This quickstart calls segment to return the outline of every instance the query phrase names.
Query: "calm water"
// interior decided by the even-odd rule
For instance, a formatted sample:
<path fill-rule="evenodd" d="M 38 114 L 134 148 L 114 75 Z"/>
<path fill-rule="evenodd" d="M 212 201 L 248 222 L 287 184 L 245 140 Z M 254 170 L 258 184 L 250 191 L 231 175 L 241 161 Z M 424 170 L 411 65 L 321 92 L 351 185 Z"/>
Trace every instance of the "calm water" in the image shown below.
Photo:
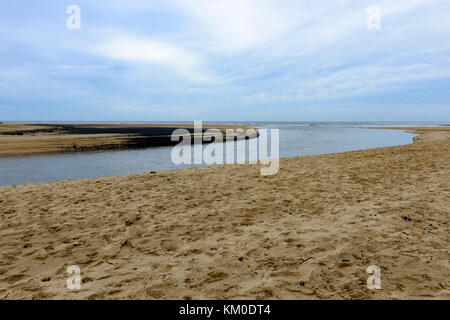
<path fill-rule="evenodd" d="M 176 165 L 172 163 L 171 158 L 172 147 L 155 147 L 146 149 L 115 151 L 109 151 L 20 157 L 0 158 L 0 185 L 9 185 L 77 178 L 98 177 L 123 174 L 130 174 L 151 171 L 183 168 L 189 165 Z M 336 123 L 275 122 L 269 123 L 241 122 L 238 124 L 248 124 L 259 128 L 274 129 L 280 129 L 280 157 L 290 157 L 302 155 L 313 155 L 348 151 L 378 147 L 391 146 L 411 143 L 414 135 L 400 131 L 392 130 L 375 130 L 360 128 L 361 126 L 406 125 L 425 125 L 418 123 Z"/>

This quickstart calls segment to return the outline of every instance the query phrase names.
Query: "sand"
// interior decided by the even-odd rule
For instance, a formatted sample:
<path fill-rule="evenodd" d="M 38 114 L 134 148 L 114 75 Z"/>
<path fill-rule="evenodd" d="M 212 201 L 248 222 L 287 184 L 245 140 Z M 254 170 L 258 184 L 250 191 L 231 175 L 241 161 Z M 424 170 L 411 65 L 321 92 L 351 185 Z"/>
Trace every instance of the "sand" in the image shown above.
<path fill-rule="evenodd" d="M 177 128 L 182 128 L 193 130 L 194 124 L 77 124 L 33 124 L 11 123 L 0 123 L 0 157 L 23 156 L 28 155 L 61 153 L 106 150 L 117 150 L 155 146 L 165 146 L 177 144 L 178 141 L 171 142 L 171 133 Z M 251 129 L 243 125 L 203 124 L 202 129 L 218 129 L 225 135 L 225 129 Z"/>
<path fill-rule="evenodd" d="M 122 176 L 0 187 L 0 298 L 7 299 L 362 299 L 450 299 L 449 215 L 450 209 L 450 128 L 424 128 L 418 130 L 422 135 L 409 145 L 325 155 L 281 159 L 279 173 L 274 176 L 259 176 L 259 165 L 225 165 Z M 70 265 L 79 265 L 82 278 L 81 290 L 73 291 L 66 288 L 66 268 Z M 366 287 L 367 269 L 372 264 L 381 268 L 381 290 L 370 290 Z"/>

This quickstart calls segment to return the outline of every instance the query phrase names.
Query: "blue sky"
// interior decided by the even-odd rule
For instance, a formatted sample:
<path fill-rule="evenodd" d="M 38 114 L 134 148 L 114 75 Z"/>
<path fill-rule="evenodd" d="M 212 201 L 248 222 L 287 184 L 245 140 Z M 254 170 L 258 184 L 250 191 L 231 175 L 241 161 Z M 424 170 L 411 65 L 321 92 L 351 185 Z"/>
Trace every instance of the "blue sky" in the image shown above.
<path fill-rule="evenodd" d="M 0 9 L 0 120 L 37 121 L 168 121 L 295 120 L 301 121 L 322 120 L 418 120 L 450 120 L 450 1 L 425 0 L 339 1 L 267 0 L 148 0 L 56 0 L 30 1 L 2 1 Z M 69 5 L 78 5 L 81 10 L 81 30 L 69 30 L 65 24 L 70 15 L 65 12 Z M 381 29 L 369 29 L 366 24 L 368 17 L 365 9 L 375 4 L 381 9 Z"/>

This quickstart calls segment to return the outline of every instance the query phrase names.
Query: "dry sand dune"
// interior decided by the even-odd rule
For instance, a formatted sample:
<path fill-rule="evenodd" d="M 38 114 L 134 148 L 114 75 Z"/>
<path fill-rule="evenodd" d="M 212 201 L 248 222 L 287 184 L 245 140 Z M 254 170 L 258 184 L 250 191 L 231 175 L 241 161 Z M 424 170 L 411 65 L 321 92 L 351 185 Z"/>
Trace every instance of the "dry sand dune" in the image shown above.
<path fill-rule="evenodd" d="M 450 128 L 420 130 L 425 133 L 410 145 L 325 155 L 282 159 L 277 176 L 260 177 L 258 165 L 227 165 L 94 179 L 86 179 L 17 186 L 0 187 L 0 298 L 55 299 L 130 299 L 206 298 L 219 299 L 255 298 L 260 299 L 406 299 L 450 298 L 449 213 L 450 209 Z M 77 264 L 81 268 L 82 286 L 80 292 L 66 289 L 66 267 Z M 382 290 L 366 289 L 366 269 L 370 264 L 381 267 Z"/>

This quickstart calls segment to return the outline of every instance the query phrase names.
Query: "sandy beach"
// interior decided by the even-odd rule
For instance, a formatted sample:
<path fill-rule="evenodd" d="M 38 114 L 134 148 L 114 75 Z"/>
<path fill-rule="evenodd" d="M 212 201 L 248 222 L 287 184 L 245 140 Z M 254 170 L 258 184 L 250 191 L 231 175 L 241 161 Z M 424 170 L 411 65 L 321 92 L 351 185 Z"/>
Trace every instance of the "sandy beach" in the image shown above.
<path fill-rule="evenodd" d="M 15 123 L 0 123 L 0 157 L 21 156 L 41 154 L 71 153 L 84 151 L 117 150 L 143 148 L 154 146 L 165 146 L 177 144 L 179 141 L 171 141 L 171 133 L 178 128 L 186 129 L 192 133 L 194 129 L 194 124 L 73 124 L 37 124 Z M 247 130 L 252 129 L 246 126 L 216 124 L 212 125 L 202 124 L 202 130 L 217 129 L 225 135 L 227 129 L 236 130 Z M 246 131 L 252 138 L 257 134 L 255 130 Z M 235 130 L 237 139 L 242 135 Z"/>
<path fill-rule="evenodd" d="M 332 154 L 281 159 L 279 173 L 274 176 L 260 176 L 259 165 L 221 165 L 133 175 L 0 187 L 0 299 L 435 299 L 450 299 L 450 253 L 449 249 L 450 179 L 450 127 L 425 128 L 397 128 L 422 134 L 409 145 Z M 66 288 L 68 265 L 79 265 L 83 282 L 78 292 Z M 370 290 L 366 288 L 367 268 L 376 264 L 381 270 L 381 290 Z"/>

